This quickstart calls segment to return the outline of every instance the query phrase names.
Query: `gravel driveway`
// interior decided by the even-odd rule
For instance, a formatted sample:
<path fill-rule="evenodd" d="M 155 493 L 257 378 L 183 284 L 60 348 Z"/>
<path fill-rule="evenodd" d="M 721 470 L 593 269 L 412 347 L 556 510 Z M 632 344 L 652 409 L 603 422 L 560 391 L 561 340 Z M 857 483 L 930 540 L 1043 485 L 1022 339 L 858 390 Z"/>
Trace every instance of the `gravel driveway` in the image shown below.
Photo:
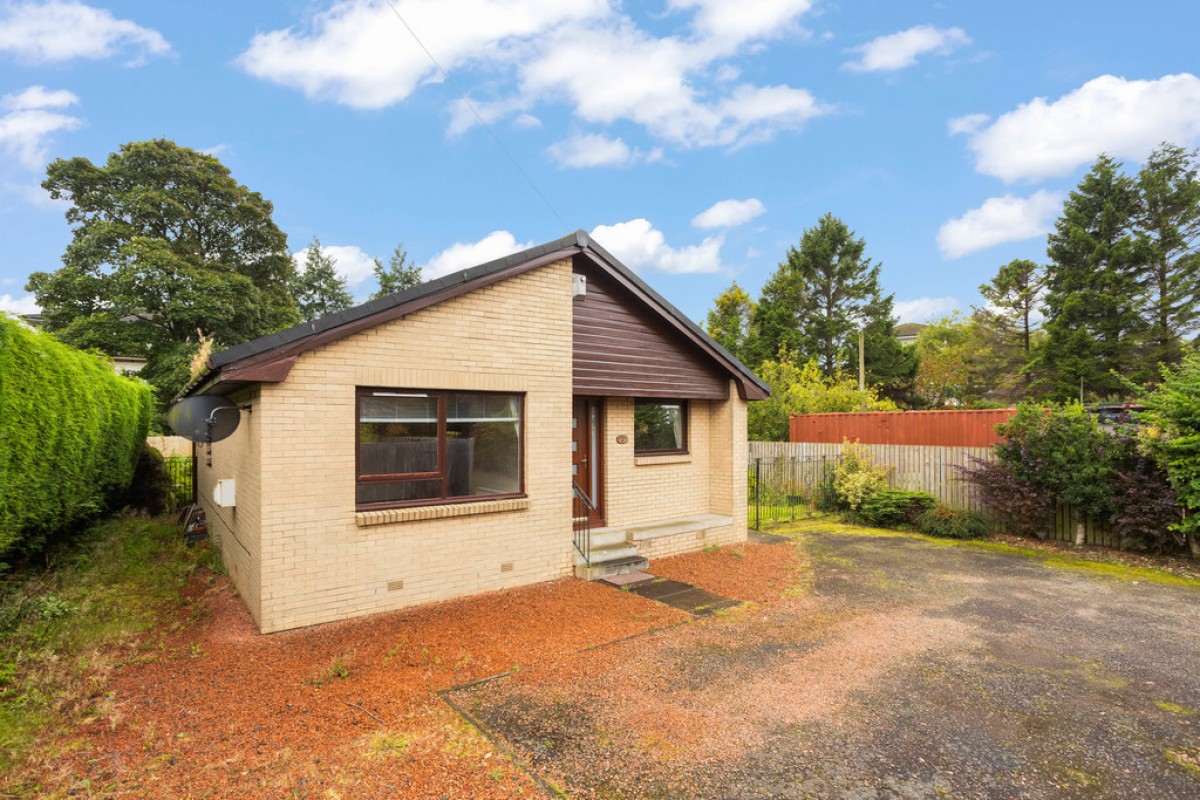
<path fill-rule="evenodd" d="M 812 564 L 809 579 L 789 596 L 593 650 L 545 669 L 533 668 L 452 694 L 454 699 L 549 786 L 575 796 L 614 798 L 915 798 L 938 797 L 1037 798 L 1200 798 L 1200 591 L 1192 587 L 1120 580 L 1095 571 L 1048 566 L 1025 556 L 948 546 L 914 537 L 808 532 L 794 542 L 759 547 L 799 547 Z"/>

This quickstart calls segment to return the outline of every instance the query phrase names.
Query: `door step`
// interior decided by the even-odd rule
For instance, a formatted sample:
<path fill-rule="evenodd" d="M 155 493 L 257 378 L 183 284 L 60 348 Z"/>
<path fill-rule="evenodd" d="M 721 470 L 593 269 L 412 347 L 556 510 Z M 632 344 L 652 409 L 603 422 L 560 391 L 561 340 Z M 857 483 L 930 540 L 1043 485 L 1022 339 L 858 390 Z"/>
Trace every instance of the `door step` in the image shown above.
<path fill-rule="evenodd" d="M 607 560 L 597 561 L 594 557 L 591 564 L 576 564 L 575 569 L 576 578 L 593 581 L 616 575 L 645 571 L 649 565 L 648 560 L 636 555 L 631 555 Z"/>

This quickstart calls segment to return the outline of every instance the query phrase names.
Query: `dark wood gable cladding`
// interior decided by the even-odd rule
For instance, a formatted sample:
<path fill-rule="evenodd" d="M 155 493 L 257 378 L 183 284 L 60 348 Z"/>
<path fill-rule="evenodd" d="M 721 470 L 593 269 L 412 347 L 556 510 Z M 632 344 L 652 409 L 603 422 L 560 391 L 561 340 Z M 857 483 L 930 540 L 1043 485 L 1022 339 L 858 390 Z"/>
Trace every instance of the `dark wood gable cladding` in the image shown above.
<path fill-rule="evenodd" d="M 586 295 L 573 302 L 573 386 L 575 395 L 716 399 L 726 399 L 729 393 L 729 377 L 711 358 L 613 279 L 582 259 L 576 257 L 574 270 L 587 278 Z"/>

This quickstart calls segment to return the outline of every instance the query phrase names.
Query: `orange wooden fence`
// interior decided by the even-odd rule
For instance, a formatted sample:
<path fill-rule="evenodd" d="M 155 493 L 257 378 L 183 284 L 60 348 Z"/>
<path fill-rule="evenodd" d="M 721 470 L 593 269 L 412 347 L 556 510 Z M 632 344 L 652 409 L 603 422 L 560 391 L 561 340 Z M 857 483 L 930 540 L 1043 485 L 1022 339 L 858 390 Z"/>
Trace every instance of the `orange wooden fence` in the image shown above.
<path fill-rule="evenodd" d="M 845 439 L 871 445 L 912 445 L 946 447 L 990 447 L 1001 439 L 994 431 L 995 425 L 1006 421 L 1015 413 L 1015 409 L 989 409 L 985 410 L 957 410 L 808 414 L 790 416 L 790 442 L 839 444 Z"/>

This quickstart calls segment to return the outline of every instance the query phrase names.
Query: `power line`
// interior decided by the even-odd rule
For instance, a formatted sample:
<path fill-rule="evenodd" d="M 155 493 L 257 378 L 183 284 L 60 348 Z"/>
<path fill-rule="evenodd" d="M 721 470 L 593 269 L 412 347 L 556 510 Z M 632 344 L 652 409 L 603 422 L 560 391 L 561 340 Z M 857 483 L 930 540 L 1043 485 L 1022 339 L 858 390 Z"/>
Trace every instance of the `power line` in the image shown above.
<path fill-rule="evenodd" d="M 500 149 L 545 205 L 550 212 L 565 230 L 571 229 L 530 176 L 503 143 L 492 128 L 471 102 L 465 93 L 443 68 L 402 15 L 392 0 L 384 0 L 425 54 L 444 80 L 456 91 L 464 103 Z"/>

